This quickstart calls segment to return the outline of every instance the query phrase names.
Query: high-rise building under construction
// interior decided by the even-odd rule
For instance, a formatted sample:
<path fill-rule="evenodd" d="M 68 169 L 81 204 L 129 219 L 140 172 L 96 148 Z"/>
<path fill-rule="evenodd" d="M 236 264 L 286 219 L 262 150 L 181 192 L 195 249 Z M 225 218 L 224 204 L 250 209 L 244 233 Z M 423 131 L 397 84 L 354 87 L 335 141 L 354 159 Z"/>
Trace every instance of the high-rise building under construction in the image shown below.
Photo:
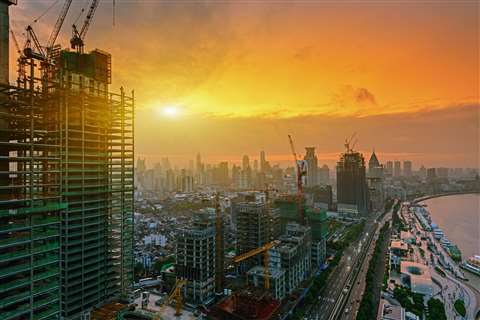
<path fill-rule="evenodd" d="M 0 288 L 0 319 L 81 319 L 95 307 L 129 292 L 133 279 L 133 114 L 134 102 L 133 95 L 128 97 L 122 89 L 119 95 L 107 91 L 111 76 L 110 54 L 96 50 L 88 54 L 61 50 L 57 46 L 49 61 L 36 54 L 23 56 L 19 61 L 20 72 L 16 87 L 0 81 Z M 0 1 L 0 12 L 4 9 L 5 1 Z"/>
<path fill-rule="evenodd" d="M 337 209 L 339 212 L 351 214 L 364 214 L 368 213 L 369 201 L 368 189 L 366 177 L 366 170 L 365 161 L 363 155 L 348 148 L 347 152 L 343 153 L 340 159 L 337 163 Z"/>

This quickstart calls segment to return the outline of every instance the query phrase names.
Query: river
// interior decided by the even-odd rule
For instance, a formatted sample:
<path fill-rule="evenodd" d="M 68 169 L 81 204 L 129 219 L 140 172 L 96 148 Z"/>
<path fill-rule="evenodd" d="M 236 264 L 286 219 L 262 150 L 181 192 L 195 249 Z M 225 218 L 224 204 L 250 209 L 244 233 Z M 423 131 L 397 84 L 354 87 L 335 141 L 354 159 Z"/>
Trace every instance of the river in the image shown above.
<path fill-rule="evenodd" d="M 457 195 L 445 196 L 429 199 L 422 202 L 427 205 L 433 222 L 435 223 L 442 229 L 449 240 L 458 246 L 462 253 L 462 259 L 466 259 L 475 254 L 480 256 L 480 194 L 466 194 L 464 195 Z M 480 277 L 469 272 L 465 271 L 465 275 L 469 280 L 470 284 L 480 291 Z"/>

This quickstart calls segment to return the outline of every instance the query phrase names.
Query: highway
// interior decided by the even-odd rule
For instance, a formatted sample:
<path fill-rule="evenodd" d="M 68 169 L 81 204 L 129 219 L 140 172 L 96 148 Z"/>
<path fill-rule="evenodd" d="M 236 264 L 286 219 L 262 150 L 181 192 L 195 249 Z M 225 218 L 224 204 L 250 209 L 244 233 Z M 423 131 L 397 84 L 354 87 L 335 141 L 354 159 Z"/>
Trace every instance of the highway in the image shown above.
<path fill-rule="evenodd" d="M 315 320 L 326 320 L 335 319 L 339 313 L 343 310 L 343 305 L 345 301 L 345 296 L 348 296 L 350 291 L 348 285 L 354 280 L 354 276 L 357 272 L 352 271 L 358 271 L 358 265 L 361 265 L 366 255 L 366 250 L 371 242 L 372 237 L 375 232 L 377 225 L 371 217 L 367 222 L 363 233 L 358 241 L 354 242 L 348 247 L 344 251 L 343 255 L 339 263 L 330 276 L 326 286 L 317 300 L 307 313 L 305 318 Z"/>
<path fill-rule="evenodd" d="M 379 215 L 378 214 L 367 220 L 365 228 L 363 233 L 358 241 L 352 243 L 349 247 L 345 249 L 342 257 L 338 265 L 330 276 L 326 286 L 322 292 L 322 294 L 306 314 L 306 319 L 317 320 L 350 319 L 354 319 L 359 306 L 364 288 L 364 281 L 368 267 L 368 262 L 374 249 L 379 229 L 376 219 Z M 380 227 L 391 218 L 392 210 L 390 210 L 381 220 Z"/>
<path fill-rule="evenodd" d="M 351 287 L 349 296 L 344 309 L 346 308 L 350 309 L 348 313 L 343 312 L 338 319 L 347 320 L 355 320 L 357 315 L 361 300 L 364 293 L 365 287 L 365 282 L 366 276 L 371 258 L 375 249 L 375 245 L 378 238 L 379 232 L 385 223 L 392 219 L 392 211 L 389 211 L 382 219 L 379 224 L 377 229 L 375 233 L 374 240 L 368 249 L 368 253 L 361 266 L 360 272 L 358 274 L 355 281 Z"/>

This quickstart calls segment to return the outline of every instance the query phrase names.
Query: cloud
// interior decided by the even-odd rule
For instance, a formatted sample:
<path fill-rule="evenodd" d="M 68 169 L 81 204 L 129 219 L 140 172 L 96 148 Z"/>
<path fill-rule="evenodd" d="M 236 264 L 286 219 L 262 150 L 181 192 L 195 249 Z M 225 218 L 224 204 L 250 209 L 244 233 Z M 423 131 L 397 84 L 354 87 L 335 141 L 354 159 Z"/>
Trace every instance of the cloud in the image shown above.
<path fill-rule="evenodd" d="M 337 109 L 341 114 L 343 110 L 354 110 L 357 114 L 361 115 L 368 109 L 374 108 L 378 106 L 377 101 L 374 94 L 368 89 L 363 87 L 355 87 L 351 85 L 344 85 L 337 93 L 333 95 L 332 104 L 333 106 L 339 108 Z"/>
<path fill-rule="evenodd" d="M 185 160 L 192 159 L 197 151 L 214 159 L 239 157 L 243 154 L 256 155 L 262 148 L 270 155 L 288 155 L 289 151 L 287 135 L 292 134 L 299 152 L 303 151 L 304 146 L 316 146 L 320 158 L 325 160 L 330 166 L 334 166 L 335 159 L 330 156 L 342 152 L 344 139 L 356 130 L 358 138 L 357 149 L 369 152 L 375 147 L 378 153 L 384 155 L 380 161 L 409 159 L 414 161 L 415 166 L 422 164 L 429 166 L 478 166 L 479 156 L 479 139 L 478 135 L 480 104 L 474 104 L 446 106 L 442 109 L 403 113 L 393 115 L 389 114 L 362 117 L 348 116 L 311 115 L 289 118 L 272 118 L 264 117 L 236 118 L 206 117 L 196 116 L 179 122 L 156 120 L 145 110 L 138 114 L 136 121 L 143 124 L 137 127 L 136 137 L 136 154 L 144 156 L 159 153 L 166 155 L 181 155 Z"/>

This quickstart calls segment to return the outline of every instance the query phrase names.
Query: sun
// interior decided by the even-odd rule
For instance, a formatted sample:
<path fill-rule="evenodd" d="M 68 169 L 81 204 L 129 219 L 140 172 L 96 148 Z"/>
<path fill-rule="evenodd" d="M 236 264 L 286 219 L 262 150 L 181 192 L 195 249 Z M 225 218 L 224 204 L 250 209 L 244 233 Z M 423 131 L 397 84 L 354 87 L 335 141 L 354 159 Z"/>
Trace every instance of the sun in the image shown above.
<path fill-rule="evenodd" d="M 170 105 L 166 106 L 158 106 L 156 109 L 157 114 L 161 116 L 170 118 L 174 118 L 178 117 L 180 112 L 178 107 Z"/>

